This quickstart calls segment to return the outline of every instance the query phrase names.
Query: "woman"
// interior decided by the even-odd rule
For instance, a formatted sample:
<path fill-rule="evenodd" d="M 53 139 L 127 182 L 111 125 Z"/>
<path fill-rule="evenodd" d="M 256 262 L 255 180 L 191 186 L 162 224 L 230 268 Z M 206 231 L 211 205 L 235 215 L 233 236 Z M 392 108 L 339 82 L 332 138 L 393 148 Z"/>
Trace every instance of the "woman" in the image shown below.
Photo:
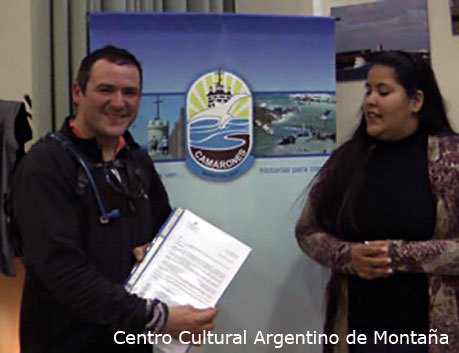
<path fill-rule="evenodd" d="M 296 225 L 296 235 L 300 246 L 307 255 L 333 271 L 327 288 L 327 304 L 325 332 L 339 334 L 339 345 L 324 347 L 324 352 L 459 352 L 459 211 L 459 140 L 449 124 L 441 95 L 431 68 L 424 60 L 414 58 L 405 52 L 383 52 L 373 60 L 367 76 L 366 91 L 362 104 L 362 119 L 352 138 L 335 151 L 313 181 L 306 205 Z M 346 335 L 353 333 L 366 335 L 368 345 L 346 345 Z M 408 345 L 388 344 L 402 341 Z"/>

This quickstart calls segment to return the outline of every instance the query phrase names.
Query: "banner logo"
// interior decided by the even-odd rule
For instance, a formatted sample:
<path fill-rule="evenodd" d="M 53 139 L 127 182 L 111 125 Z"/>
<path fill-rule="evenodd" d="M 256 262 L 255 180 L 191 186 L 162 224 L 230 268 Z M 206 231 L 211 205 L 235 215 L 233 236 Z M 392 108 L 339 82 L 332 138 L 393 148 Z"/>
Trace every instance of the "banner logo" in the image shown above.
<path fill-rule="evenodd" d="M 224 181 L 236 178 L 249 168 L 254 159 L 250 154 L 253 146 L 253 100 L 251 92 L 243 80 L 234 74 L 223 70 L 218 70 L 203 75 L 193 82 L 187 94 L 186 103 L 186 146 L 188 157 L 185 163 L 191 171 L 199 176 L 207 179 Z"/>

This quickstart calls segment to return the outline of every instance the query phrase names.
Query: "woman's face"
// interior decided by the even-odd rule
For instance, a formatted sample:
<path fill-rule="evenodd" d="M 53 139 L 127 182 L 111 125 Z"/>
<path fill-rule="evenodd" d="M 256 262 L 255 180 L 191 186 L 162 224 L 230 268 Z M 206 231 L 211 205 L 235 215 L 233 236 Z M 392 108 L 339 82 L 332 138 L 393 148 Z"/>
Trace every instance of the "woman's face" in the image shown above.
<path fill-rule="evenodd" d="M 418 124 L 417 112 L 421 109 L 423 101 L 423 93 L 419 90 L 411 97 L 408 96 L 403 86 L 398 83 L 396 72 L 392 67 L 375 63 L 369 70 L 365 86 L 366 90 L 362 104 L 362 108 L 366 121 L 367 129 L 367 133 L 371 136 L 380 140 L 398 140 L 408 136 L 417 130 Z"/>

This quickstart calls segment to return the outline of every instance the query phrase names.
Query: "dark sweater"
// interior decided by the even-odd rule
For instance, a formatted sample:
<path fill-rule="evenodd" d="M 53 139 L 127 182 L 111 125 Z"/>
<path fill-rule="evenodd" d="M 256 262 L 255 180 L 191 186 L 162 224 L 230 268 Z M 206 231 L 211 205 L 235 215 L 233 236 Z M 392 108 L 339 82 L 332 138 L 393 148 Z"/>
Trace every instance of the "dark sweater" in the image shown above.
<path fill-rule="evenodd" d="M 366 165 L 364 180 L 357 194 L 355 220 L 359 231 L 349 235 L 348 240 L 354 241 L 400 239 L 410 241 L 426 240 L 431 238 L 435 224 L 435 202 L 429 182 L 427 164 L 427 138 L 417 133 L 402 140 L 394 142 L 378 142 Z M 397 273 L 387 278 L 367 280 L 352 275 L 349 282 L 349 327 L 364 331 L 386 331 L 396 333 L 412 331 L 426 333 L 428 329 L 428 287 L 426 274 Z"/>
<path fill-rule="evenodd" d="M 94 139 L 83 140 L 74 136 L 66 121 L 61 131 L 79 150 L 87 162 L 101 164 L 93 169 L 93 175 L 106 210 L 119 209 L 121 216 L 104 225 L 99 222 L 100 212 L 90 186 L 81 187 L 79 167 L 70 154 L 58 141 L 46 140 L 33 147 L 22 161 L 15 176 L 13 195 L 14 213 L 24 245 L 26 275 L 23 293 L 21 316 L 21 353 L 86 352 L 150 352 L 152 347 L 118 346 L 113 342 L 113 333 L 118 330 L 134 333 L 143 332 L 146 322 L 146 301 L 126 292 L 122 285 L 134 263 L 132 249 L 150 241 L 170 212 L 167 195 L 150 159 L 145 151 L 141 150 L 128 133 L 124 136 L 128 144 L 116 155 L 120 165 L 117 169 L 130 196 L 120 193 L 107 183 L 107 169 L 111 162 L 102 164 L 101 152 Z M 146 190 L 142 197 L 133 197 L 137 190 Z"/>

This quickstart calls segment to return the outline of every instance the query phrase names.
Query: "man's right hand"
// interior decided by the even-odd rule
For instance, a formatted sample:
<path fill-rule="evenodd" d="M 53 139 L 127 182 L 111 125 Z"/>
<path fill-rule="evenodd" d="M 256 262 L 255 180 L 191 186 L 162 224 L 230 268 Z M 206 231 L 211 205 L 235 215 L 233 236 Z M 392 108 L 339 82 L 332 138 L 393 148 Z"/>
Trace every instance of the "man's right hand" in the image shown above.
<path fill-rule="evenodd" d="M 214 327 L 213 321 L 217 314 L 217 309 L 213 308 L 201 309 L 197 309 L 188 304 L 183 306 L 169 306 L 169 311 L 166 323 L 161 333 L 164 334 L 170 334 L 173 338 L 178 339 L 181 332 L 184 331 L 188 331 L 192 334 L 200 334 L 203 330 L 209 331 L 213 329 Z"/>

